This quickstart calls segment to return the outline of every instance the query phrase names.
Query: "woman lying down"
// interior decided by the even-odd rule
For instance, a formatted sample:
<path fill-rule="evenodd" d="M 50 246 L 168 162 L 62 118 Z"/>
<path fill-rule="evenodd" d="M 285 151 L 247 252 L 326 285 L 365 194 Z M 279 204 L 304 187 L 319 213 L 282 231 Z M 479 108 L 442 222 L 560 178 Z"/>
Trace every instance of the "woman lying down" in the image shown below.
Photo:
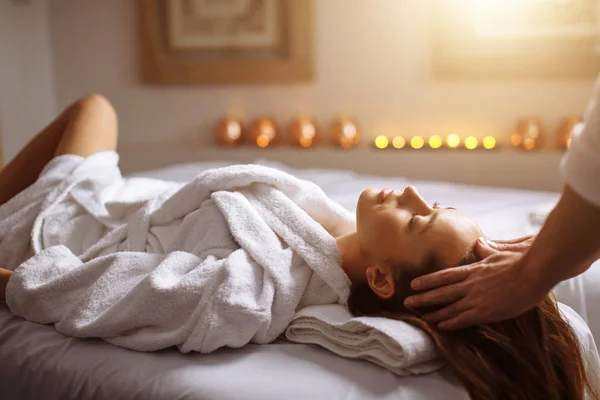
<path fill-rule="evenodd" d="M 553 298 L 548 297 L 534 309 L 510 321 L 453 332 L 440 331 L 419 317 L 428 310 L 407 310 L 402 300 L 412 293 L 408 282 L 419 275 L 473 261 L 474 242 L 483 234 L 476 224 L 455 210 L 427 204 L 412 187 L 399 191 L 367 189 L 359 197 L 356 218 L 326 196 L 317 186 L 277 170 L 259 166 L 236 166 L 206 171 L 186 185 L 147 179 L 123 179 L 118 168 L 116 116 L 110 104 L 102 96 L 88 96 L 70 106 L 40 134 L 0 173 L 0 295 L 13 313 L 36 323 L 55 324 L 57 331 L 76 337 L 98 337 L 118 346 L 147 352 L 177 345 L 182 352 L 211 352 L 223 346 L 238 347 L 248 343 L 270 343 L 283 332 L 298 309 L 314 304 L 346 303 L 352 314 L 382 316 L 403 320 L 427 332 L 473 399 L 582 399 L 592 391 L 590 373 L 586 373 L 586 356 L 573 329 Z"/>

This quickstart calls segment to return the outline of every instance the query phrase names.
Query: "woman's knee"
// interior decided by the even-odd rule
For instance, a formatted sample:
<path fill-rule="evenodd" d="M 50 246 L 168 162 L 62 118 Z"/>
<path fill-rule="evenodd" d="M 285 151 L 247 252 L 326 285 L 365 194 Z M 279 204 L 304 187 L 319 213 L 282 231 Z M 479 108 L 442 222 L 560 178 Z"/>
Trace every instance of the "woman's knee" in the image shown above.
<path fill-rule="evenodd" d="M 111 102 L 104 96 L 100 94 L 89 94 L 79 99 L 75 102 L 75 106 L 80 110 L 84 110 L 96 113 L 102 113 L 105 117 L 117 119 L 116 112 Z"/>
<path fill-rule="evenodd" d="M 66 154 L 74 154 L 86 157 L 94 153 L 102 151 L 112 151 L 116 150 L 118 138 L 118 124 L 115 110 L 111 103 L 102 95 L 92 94 L 81 98 L 73 103 L 68 113 L 66 129 L 55 152 L 55 156 Z"/>

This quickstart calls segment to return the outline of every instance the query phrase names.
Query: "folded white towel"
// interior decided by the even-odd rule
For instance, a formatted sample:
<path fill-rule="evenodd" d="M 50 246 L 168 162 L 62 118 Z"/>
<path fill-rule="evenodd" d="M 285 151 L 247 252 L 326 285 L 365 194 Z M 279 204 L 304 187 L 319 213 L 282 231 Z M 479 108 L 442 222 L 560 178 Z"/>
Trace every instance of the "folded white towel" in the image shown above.
<path fill-rule="evenodd" d="M 400 376 L 429 373 L 441 368 L 444 364 L 432 341 L 427 334 L 405 322 L 377 317 L 353 317 L 344 306 L 335 304 L 329 305 L 317 305 L 304 308 L 297 313 L 285 332 L 285 337 L 292 342 L 319 345 L 343 357 L 363 359 L 383 367 Z"/>

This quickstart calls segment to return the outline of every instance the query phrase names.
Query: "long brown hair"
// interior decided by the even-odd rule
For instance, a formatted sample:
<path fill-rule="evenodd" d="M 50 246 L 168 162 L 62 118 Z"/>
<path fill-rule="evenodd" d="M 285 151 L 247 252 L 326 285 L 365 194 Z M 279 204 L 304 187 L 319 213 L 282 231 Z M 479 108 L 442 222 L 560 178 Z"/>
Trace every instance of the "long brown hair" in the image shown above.
<path fill-rule="evenodd" d="M 439 269 L 432 261 L 419 268 L 413 268 L 393 267 L 396 289 L 393 297 L 386 300 L 379 298 L 371 289 L 366 281 L 356 282 L 352 286 L 348 304 L 350 312 L 357 316 L 381 316 L 404 321 L 423 330 L 431 337 L 439 351 L 474 400 L 583 400 L 587 389 L 589 394 L 597 395 L 586 372 L 578 340 L 573 330 L 562 317 L 555 299 L 549 295 L 533 309 L 515 318 L 498 323 L 482 325 L 456 331 L 441 331 L 418 316 L 431 310 L 412 311 L 405 308 L 403 304 L 405 298 L 415 293 L 410 287 L 410 281 L 416 277 Z"/>

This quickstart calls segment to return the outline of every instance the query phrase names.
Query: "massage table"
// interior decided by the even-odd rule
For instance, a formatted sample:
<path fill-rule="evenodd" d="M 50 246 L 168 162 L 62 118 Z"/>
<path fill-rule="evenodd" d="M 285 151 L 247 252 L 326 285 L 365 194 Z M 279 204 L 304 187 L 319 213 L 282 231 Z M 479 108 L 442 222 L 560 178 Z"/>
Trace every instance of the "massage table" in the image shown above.
<path fill-rule="evenodd" d="M 181 354 L 174 348 L 152 353 L 141 353 L 113 346 L 101 340 L 69 338 L 57 332 L 53 327 L 28 322 L 12 315 L 4 305 L 0 305 L 0 400 L 27 399 L 48 400 L 91 399 L 104 400 L 127 399 L 151 400 L 218 399 L 278 400 L 283 399 L 378 399 L 445 400 L 468 399 L 467 393 L 448 368 L 427 375 L 399 377 L 382 368 L 365 361 L 346 359 L 313 345 L 292 344 L 281 339 L 270 345 L 248 345 L 238 349 L 222 349 L 210 354 Z M 342 170 L 295 169 L 271 162 L 257 161 L 263 164 L 274 166 L 320 185 L 331 198 L 354 212 L 359 192 L 368 187 L 401 189 L 408 185 L 415 185 L 427 202 L 439 201 L 442 206 L 451 206 L 472 217 L 490 238 L 501 239 L 536 233 L 539 228 L 532 213 L 548 211 L 558 199 L 557 193 L 479 187 L 439 182 L 422 182 L 403 179 L 361 175 Z M 586 274 L 562 289 L 561 295 L 588 323 L 598 343 L 600 337 L 600 295 L 594 295 L 594 287 L 600 288 L 600 264 L 596 264 Z M 142 176 L 186 182 L 203 170 L 229 164 L 224 162 L 183 164 L 137 174 Z"/>

